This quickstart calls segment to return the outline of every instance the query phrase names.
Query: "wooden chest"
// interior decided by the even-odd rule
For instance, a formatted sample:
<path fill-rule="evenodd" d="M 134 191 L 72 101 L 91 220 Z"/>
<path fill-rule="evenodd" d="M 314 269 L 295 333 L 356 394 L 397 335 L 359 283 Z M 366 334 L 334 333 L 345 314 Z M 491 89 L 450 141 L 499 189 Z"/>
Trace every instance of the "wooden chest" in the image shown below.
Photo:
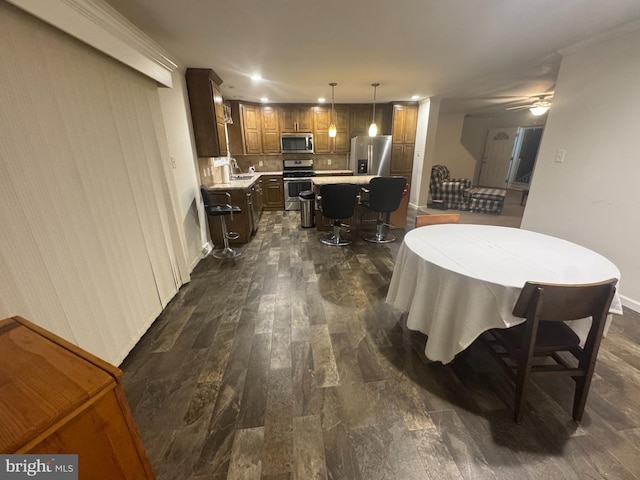
<path fill-rule="evenodd" d="M 0 453 L 78 454 L 79 479 L 154 479 L 153 473 L 121 386 L 122 371 L 19 316 L 0 321 Z"/>

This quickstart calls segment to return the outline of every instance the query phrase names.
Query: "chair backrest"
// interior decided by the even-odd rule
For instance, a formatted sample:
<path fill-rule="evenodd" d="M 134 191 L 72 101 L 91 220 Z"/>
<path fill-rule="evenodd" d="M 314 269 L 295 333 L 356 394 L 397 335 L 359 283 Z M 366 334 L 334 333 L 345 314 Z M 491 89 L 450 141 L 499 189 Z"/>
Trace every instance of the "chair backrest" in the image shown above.
<path fill-rule="evenodd" d="M 429 214 L 427 215 L 417 215 L 415 221 L 415 227 L 417 228 L 423 226 L 433 225 L 440 224 L 450 224 L 459 223 L 460 214 Z"/>
<path fill-rule="evenodd" d="M 369 195 L 368 200 L 370 209 L 374 211 L 387 213 L 392 212 L 398 209 L 406 186 L 406 177 L 374 177 L 369 184 Z"/>
<path fill-rule="evenodd" d="M 354 184 L 349 184 L 340 183 L 336 184 L 330 184 L 322 185 L 320 189 L 321 205 L 323 215 L 331 219 L 345 219 L 351 217 L 354 213 L 358 192 L 358 186 Z"/>
<path fill-rule="evenodd" d="M 543 321 L 558 321 L 575 320 L 588 317 L 592 317 L 595 323 L 606 317 L 615 291 L 616 279 L 612 279 L 599 283 L 575 285 L 548 284 L 533 282 L 527 282 L 522 290 L 513 310 L 513 316 L 530 319 L 534 316 Z"/>
<path fill-rule="evenodd" d="M 205 208 L 211 205 L 211 202 L 210 197 L 204 185 L 200 185 L 200 190 L 202 198 Z"/>
<path fill-rule="evenodd" d="M 449 177 L 450 173 L 447 167 L 443 165 L 434 165 L 431 170 L 430 185 L 431 190 L 437 190 L 442 182 L 446 181 Z"/>

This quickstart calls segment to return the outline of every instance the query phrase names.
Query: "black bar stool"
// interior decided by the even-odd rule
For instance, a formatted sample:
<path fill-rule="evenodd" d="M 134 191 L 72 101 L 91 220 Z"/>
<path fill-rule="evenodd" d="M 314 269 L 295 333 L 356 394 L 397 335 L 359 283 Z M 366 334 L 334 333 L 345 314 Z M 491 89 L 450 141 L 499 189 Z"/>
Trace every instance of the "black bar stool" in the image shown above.
<path fill-rule="evenodd" d="M 234 258 L 240 256 L 240 252 L 229 247 L 228 239 L 237 239 L 239 235 L 234 232 L 228 232 L 226 225 L 225 216 L 229 214 L 232 221 L 233 219 L 233 214 L 241 212 L 240 206 L 230 204 L 231 198 L 229 192 L 207 192 L 205 187 L 201 185 L 200 189 L 206 212 L 208 216 L 220 217 L 223 242 L 225 247 L 215 251 L 211 254 L 216 258 L 224 259 L 229 258 Z M 227 197 L 227 203 L 221 204 L 212 204 L 210 196 L 223 195 Z"/>
<path fill-rule="evenodd" d="M 347 225 L 343 225 L 340 221 L 352 217 L 354 212 L 358 194 L 358 186 L 353 184 L 327 184 L 320 187 L 320 199 L 323 215 L 333 220 L 333 232 L 328 236 L 321 239 L 322 243 L 332 246 L 343 246 L 351 244 L 354 240 L 348 240 L 340 237 L 340 231 L 350 232 Z"/>
<path fill-rule="evenodd" d="M 390 213 L 398 209 L 403 195 L 406 183 L 406 178 L 402 177 L 378 177 L 371 179 L 368 188 L 362 189 L 369 197 L 362 200 L 362 204 L 368 209 L 377 213 L 376 228 L 376 235 L 364 237 L 366 241 L 374 243 L 389 243 L 395 241 L 395 236 L 388 234 L 389 221 Z"/>

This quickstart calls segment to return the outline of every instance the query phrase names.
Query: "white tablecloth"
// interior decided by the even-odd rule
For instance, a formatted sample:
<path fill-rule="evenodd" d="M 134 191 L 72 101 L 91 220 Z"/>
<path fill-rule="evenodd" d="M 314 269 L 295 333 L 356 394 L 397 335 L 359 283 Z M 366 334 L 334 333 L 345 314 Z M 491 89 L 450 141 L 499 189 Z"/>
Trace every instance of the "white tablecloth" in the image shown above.
<path fill-rule="evenodd" d="M 522 288 L 527 281 L 568 284 L 592 283 L 620 277 L 619 269 L 606 258 L 590 250 L 570 242 L 538 233 L 514 228 L 479 225 L 448 224 L 423 227 L 413 230 L 406 235 L 398 253 L 386 302 L 407 313 L 407 327 L 428 335 L 425 351 L 427 358 L 448 363 L 486 330 L 513 326 L 524 321 L 511 313 Z M 584 339 L 591 320 L 573 322 L 572 327 Z M 609 313 L 621 314 L 623 309 L 617 291 Z"/>

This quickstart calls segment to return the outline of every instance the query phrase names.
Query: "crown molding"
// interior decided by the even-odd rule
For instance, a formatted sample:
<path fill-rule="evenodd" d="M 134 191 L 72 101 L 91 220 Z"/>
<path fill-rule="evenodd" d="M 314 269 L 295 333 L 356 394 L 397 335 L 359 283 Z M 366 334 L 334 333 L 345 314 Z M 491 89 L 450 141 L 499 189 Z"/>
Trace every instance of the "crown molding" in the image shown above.
<path fill-rule="evenodd" d="M 640 29 L 640 19 L 619 25 L 587 39 L 559 50 L 557 51 L 563 56 L 576 52 L 611 39 L 616 38 Z"/>
<path fill-rule="evenodd" d="M 112 7 L 102 0 L 7 0 L 11 3 L 57 28 L 153 79 L 163 86 L 172 87 L 172 72 L 179 68 L 178 63 L 156 43 Z"/>

